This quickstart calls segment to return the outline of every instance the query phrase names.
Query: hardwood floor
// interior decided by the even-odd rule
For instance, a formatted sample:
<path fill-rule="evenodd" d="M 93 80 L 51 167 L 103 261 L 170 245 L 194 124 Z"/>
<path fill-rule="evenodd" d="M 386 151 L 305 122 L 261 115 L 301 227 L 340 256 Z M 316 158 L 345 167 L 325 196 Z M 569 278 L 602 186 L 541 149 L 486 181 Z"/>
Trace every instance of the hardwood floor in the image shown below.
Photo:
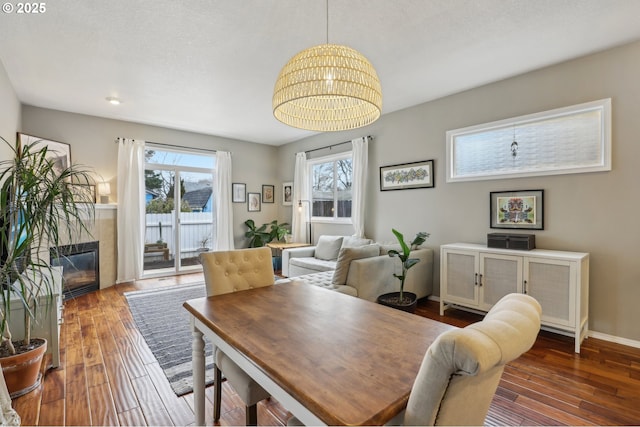
<path fill-rule="evenodd" d="M 119 285 L 65 302 L 64 321 L 61 331 L 61 367 L 47 371 L 41 388 L 14 400 L 14 406 L 21 416 L 23 425 L 192 425 L 194 421 L 192 394 L 176 398 L 160 368 L 134 324 L 123 293 L 127 291 L 202 281 L 201 273 L 173 278 L 144 280 L 133 284 Z M 579 355 L 573 353 L 573 343 L 570 338 L 542 331 L 533 348 L 523 356 L 507 366 L 486 420 L 487 425 L 640 425 L 640 350 L 591 338 L 586 340 Z M 479 320 L 480 316 L 457 310 L 448 310 L 446 316 L 439 316 L 437 302 L 420 301 L 418 311 L 419 315 L 460 326 Z M 228 385 L 224 382 L 221 425 L 244 425 L 244 404 Z M 261 425 L 284 425 L 290 414 L 272 398 L 259 404 L 258 421 Z M 212 421 L 212 387 L 207 390 L 207 420 Z"/>

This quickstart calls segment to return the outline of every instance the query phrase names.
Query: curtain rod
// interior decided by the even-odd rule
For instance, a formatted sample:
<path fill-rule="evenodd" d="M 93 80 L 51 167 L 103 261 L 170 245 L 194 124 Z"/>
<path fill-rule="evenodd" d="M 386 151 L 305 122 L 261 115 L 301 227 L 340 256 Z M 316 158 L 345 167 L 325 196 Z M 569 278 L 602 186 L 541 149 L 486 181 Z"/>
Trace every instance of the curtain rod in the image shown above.
<path fill-rule="evenodd" d="M 216 153 L 218 151 L 216 150 L 209 149 L 194 147 L 188 147 L 171 144 L 154 142 L 152 141 L 145 141 L 145 143 L 162 146 L 177 148 L 181 149 L 194 150 L 198 150 L 200 151 Z M 114 142 L 117 143 L 119 142 L 119 139 L 124 139 L 126 138 L 117 137 Z"/>
<path fill-rule="evenodd" d="M 352 142 L 351 140 L 347 141 L 346 141 L 326 146 L 305 151 L 306 154 L 313 152 L 326 149 L 331 149 L 334 147 L 341 145 L 348 144 Z M 368 140 L 372 140 L 373 138 L 372 136 L 368 135 L 364 137 L 368 139 Z"/>

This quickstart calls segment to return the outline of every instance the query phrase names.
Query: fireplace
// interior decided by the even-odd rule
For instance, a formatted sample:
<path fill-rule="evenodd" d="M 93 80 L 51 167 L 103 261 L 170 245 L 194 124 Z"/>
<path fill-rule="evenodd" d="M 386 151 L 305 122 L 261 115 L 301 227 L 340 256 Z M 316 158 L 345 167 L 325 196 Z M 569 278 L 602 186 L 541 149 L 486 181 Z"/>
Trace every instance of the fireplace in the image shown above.
<path fill-rule="evenodd" d="M 100 286 L 99 263 L 99 252 L 98 241 L 61 246 L 50 249 L 50 261 L 52 266 L 63 266 L 63 298 L 66 300 L 92 291 L 99 290 Z"/>

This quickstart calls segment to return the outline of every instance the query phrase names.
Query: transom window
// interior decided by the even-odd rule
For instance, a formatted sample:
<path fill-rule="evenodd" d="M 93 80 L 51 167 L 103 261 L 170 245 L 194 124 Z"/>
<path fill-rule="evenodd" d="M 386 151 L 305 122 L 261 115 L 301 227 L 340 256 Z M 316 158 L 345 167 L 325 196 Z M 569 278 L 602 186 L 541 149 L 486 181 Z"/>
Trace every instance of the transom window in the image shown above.
<path fill-rule="evenodd" d="M 337 221 L 351 219 L 353 171 L 352 153 L 348 152 L 337 155 L 324 157 L 308 161 L 311 187 L 312 216 L 314 220 L 333 220 Z"/>

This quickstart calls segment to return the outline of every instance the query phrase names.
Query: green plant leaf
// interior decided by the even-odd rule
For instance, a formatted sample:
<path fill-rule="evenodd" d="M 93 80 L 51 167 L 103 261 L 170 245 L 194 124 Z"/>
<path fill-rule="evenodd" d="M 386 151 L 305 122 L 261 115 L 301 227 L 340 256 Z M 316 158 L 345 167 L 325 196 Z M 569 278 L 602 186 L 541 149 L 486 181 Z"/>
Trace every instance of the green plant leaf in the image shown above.
<path fill-rule="evenodd" d="M 404 237 L 403 234 L 398 231 L 394 229 L 392 229 L 393 234 L 395 235 L 398 241 L 401 246 L 404 256 L 408 256 L 410 249 L 406 244 L 404 241 Z"/>
<path fill-rule="evenodd" d="M 411 259 L 407 259 L 404 263 L 404 267 L 406 271 L 418 263 L 420 260 L 416 258 L 409 258 Z"/>

